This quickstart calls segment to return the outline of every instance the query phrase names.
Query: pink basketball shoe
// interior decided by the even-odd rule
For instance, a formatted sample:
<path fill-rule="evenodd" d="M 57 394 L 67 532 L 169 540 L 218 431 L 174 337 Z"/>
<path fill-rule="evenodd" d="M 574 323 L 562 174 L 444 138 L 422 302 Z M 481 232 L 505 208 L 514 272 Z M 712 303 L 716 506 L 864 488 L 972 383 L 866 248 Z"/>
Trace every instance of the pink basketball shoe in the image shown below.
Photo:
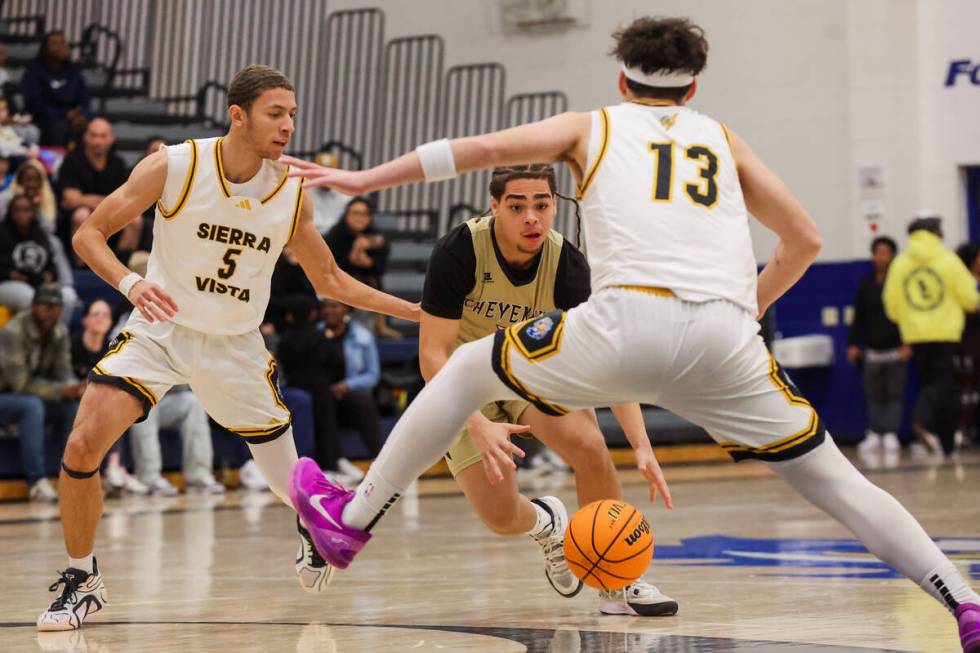
<path fill-rule="evenodd" d="M 290 483 L 290 497 L 293 505 L 307 529 L 318 552 L 330 564 L 341 569 L 346 568 L 371 537 L 368 532 L 344 526 L 342 520 L 343 508 L 353 499 L 355 492 L 337 485 L 325 476 L 316 463 L 308 458 L 300 458 L 292 469 Z"/>
<path fill-rule="evenodd" d="M 954 612 L 958 622 L 960 638 L 964 653 L 980 653 L 980 605 L 969 603 L 965 603 L 960 605 Z"/>

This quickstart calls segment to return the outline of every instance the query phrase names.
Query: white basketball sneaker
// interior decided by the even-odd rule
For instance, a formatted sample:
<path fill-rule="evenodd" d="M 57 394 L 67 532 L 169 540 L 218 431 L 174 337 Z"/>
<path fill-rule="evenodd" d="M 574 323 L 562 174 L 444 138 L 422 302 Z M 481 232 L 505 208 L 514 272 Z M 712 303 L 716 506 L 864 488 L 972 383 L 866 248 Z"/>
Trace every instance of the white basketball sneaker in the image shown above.
<path fill-rule="evenodd" d="M 599 611 L 604 614 L 615 615 L 648 616 L 671 616 L 677 613 L 678 609 L 677 601 L 661 593 L 657 587 L 640 579 L 623 589 L 619 590 L 606 590 L 600 591 Z"/>
<path fill-rule="evenodd" d="M 567 511 L 564 505 L 558 498 L 551 496 L 545 496 L 531 500 L 552 515 L 552 527 L 541 534 L 533 538 L 541 548 L 544 557 L 546 577 L 554 590 L 564 597 L 571 598 L 578 594 L 582 587 L 582 582 L 571 572 L 564 555 L 564 544 L 563 540 L 568 521 Z"/>
<path fill-rule="evenodd" d="M 333 576 L 335 568 L 324 560 L 313 544 L 309 533 L 297 516 L 297 526 L 300 537 L 300 543 L 296 561 L 296 571 L 299 583 L 306 592 L 314 594 L 325 591 Z"/>
<path fill-rule="evenodd" d="M 60 578 L 48 588 L 50 592 L 58 591 L 58 586 L 63 584 L 61 594 L 37 620 L 38 631 L 60 631 L 75 630 L 81 626 L 87 616 L 102 609 L 107 604 L 107 593 L 96 562 L 93 558 L 93 574 L 71 567 L 60 573 Z"/>

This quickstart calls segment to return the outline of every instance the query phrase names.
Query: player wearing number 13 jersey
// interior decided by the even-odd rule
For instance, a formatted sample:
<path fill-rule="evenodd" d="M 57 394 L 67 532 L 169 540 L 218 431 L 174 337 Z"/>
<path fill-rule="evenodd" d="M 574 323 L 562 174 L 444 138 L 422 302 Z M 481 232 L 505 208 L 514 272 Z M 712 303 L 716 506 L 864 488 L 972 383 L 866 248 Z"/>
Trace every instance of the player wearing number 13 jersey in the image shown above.
<path fill-rule="evenodd" d="M 615 35 L 615 54 L 622 64 L 617 81 L 624 103 L 587 113 L 566 113 L 540 122 L 490 134 L 426 144 L 392 162 L 360 172 L 326 170 L 305 163 L 304 176 L 342 192 L 361 193 L 417 181 L 448 179 L 457 173 L 527 161 L 564 161 L 580 183 L 586 251 L 592 271 L 592 297 L 570 310 L 547 314 L 459 347 L 403 415 L 355 494 L 325 490 L 323 476 L 312 461 L 300 460 L 290 481 L 293 499 L 321 554 L 332 564 L 347 566 L 392 502 L 449 445 L 472 410 L 490 401 L 523 398 L 548 413 L 630 402 L 655 403 L 703 427 L 735 459 L 763 460 L 797 492 L 849 528 L 872 553 L 908 577 L 957 617 L 964 650 L 980 653 L 980 599 L 913 517 L 894 498 L 865 479 L 839 451 L 816 412 L 765 349 L 755 317 L 794 284 L 816 256 L 822 242 L 815 223 L 791 193 L 740 137 L 688 107 L 707 59 L 708 44 L 701 29 L 682 18 L 641 18 Z M 756 274 L 748 227 L 749 212 L 780 237 L 778 245 L 761 274 Z M 484 457 L 507 451 L 508 443 L 501 437 L 484 447 Z M 315 491 L 318 511 L 308 510 L 304 501 Z M 640 462 L 649 444 L 633 442 Z"/>
<path fill-rule="evenodd" d="M 311 203 L 304 195 L 300 179 L 289 176 L 289 165 L 278 162 L 294 131 L 295 94 L 284 74 L 265 66 L 248 66 L 234 77 L 228 91 L 230 130 L 224 137 L 191 141 L 159 150 L 138 164 L 127 182 L 103 201 L 77 232 L 72 243 L 80 256 L 101 277 L 129 299 L 137 310 L 92 372 L 64 453 L 60 479 L 62 524 L 69 558 L 67 568 L 50 589 L 60 594 L 36 622 L 40 631 L 77 629 L 88 615 L 105 607 L 106 591 L 93 555 L 95 532 L 102 508 L 98 466 L 109 447 L 135 421 L 140 419 L 174 385 L 189 384 L 213 420 L 244 438 L 269 487 L 289 506 L 288 477 L 297 456 L 290 426 L 290 414 L 278 387 L 276 364 L 258 330 L 268 303 L 273 270 L 283 248 L 289 245 L 318 293 L 355 306 L 417 321 L 418 307 L 365 286 L 340 270 L 313 224 Z M 106 245 L 106 239 L 155 204 L 154 240 L 145 280 L 127 270 Z M 300 525 L 300 546 L 296 567 L 301 585 L 310 592 L 322 590 L 331 571 L 313 547 L 306 530 Z"/>

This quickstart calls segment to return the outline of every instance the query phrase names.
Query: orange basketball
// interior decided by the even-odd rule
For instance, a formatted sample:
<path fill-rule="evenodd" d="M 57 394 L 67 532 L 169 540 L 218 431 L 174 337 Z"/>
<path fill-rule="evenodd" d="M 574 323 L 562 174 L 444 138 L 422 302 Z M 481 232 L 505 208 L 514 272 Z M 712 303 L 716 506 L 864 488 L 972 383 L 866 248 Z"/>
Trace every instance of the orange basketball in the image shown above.
<path fill-rule="evenodd" d="M 654 549 L 654 539 L 651 527 L 641 512 L 631 505 L 622 501 L 605 500 L 594 502 L 580 509 L 572 518 L 564 536 L 564 553 L 571 571 L 586 584 L 599 589 L 610 590 L 625 588 L 641 577 L 651 562 Z"/>

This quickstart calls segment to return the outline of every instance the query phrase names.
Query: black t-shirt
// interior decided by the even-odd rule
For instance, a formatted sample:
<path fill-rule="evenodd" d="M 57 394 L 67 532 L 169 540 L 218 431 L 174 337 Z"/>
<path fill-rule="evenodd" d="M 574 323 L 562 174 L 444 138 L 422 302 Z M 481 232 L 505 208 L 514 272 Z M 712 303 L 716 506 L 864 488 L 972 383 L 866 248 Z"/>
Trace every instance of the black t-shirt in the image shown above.
<path fill-rule="evenodd" d="M 74 188 L 85 194 L 108 195 L 122 185 L 128 178 L 129 170 L 123 160 L 111 151 L 108 156 L 106 167 L 100 171 L 95 169 L 85 155 L 83 147 L 78 147 L 67 155 L 61 165 L 58 172 L 58 184 L 61 189 Z"/>
<path fill-rule="evenodd" d="M 854 307 L 855 311 L 849 335 L 849 344 L 858 346 L 863 345 L 871 349 L 881 351 L 899 348 L 902 343 L 898 326 L 887 317 L 882 297 L 883 283 L 879 283 L 873 273 L 860 282 L 856 295 Z"/>
<path fill-rule="evenodd" d="M 89 372 L 102 358 L 107 348 L 110 341 L 108 335 L 104 338 L 101 349 L 93 352 L 85 346 L 82 336 L 82 332 L 78 332 L 72 336 L 71 345 L 71 357 L 72 367 L 77 378 L 83 379 L 86 378 Z"/>
<path fill-rule="evenodd" d="M 465 223 L 448 232 L 436 245 L 431 255 L 425 280 L 421 308 L 429 314 L 446 319 L 461 319 L 466 296 L 475 286 L 476 257 L 470 230 Z M 587 300 L 590 294 L 590 270 L 584 255 L 568 241 L 564 239 L 557 267 L 554 294 L 554 303 L 557 308 L 567 310 Z M 512 267 L 503 259 L 494 237 L 492 237 L 494 251 L 501 267 L 516 286 L 534 282 L 540 260 L 540 255 L 527 268 L 517 269 Z"/>

